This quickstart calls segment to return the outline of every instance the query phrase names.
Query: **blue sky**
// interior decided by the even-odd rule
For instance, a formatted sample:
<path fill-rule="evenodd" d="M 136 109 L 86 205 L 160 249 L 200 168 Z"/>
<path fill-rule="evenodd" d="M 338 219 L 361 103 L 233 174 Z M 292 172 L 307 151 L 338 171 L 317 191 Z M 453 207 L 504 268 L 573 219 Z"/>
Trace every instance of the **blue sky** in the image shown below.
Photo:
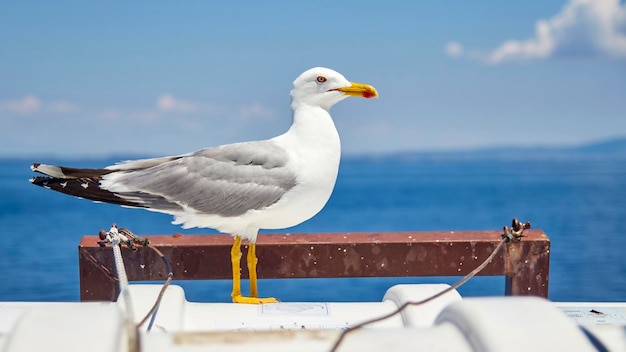
<path fill-rule="evenodd" d="M 618 0 L 506 1 L 406 1 L 212 2 L 204 1 L 168 2 L 163 1 L 99 3 L 61 0 L 11 2 L 0 5 L 0 156 L 93 156 L 122 153 L 164 155 L 183 153 L 213 145 L 272 137 L 285 131 L 291 122 L 288 96 L 293 80 L 309 67 L 324 66 L 336 69 L 352 81 L 373 84 L 381 95 L 377 100 L 350 99 L 335 106 L 332 111 L 346 153 L 382 153 L 395 151 L 457 149 L 495 146 L 570 145 L 626 135 L 626 5 Z"/>

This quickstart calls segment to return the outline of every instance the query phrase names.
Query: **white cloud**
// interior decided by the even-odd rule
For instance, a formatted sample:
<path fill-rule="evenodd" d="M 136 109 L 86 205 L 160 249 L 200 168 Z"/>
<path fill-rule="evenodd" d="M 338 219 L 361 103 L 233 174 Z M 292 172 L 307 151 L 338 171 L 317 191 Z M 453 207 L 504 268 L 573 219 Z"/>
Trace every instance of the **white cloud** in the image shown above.
<path fill-rule="evenodd" d="M 158 98 L 157 103 L 157 107 L 159 111 L 186 113 L 194 112 L 198 111 L 198 105 L 192 102 L 176 99 L 170 94 L 163 94 Z"/>
<path fill-rule="evenodd" d="M 134 121 L 144 124 L 152 124 L 158 121 L 168 121 L 171 117 L 182 118 L 177 120 L 180 124 L 183 121 L 197 127 L 201 120 L 210 123 L 205 118 L 219 117 L 221 121 L 266 121 L 274 119 L 277 115 L 273 109 L 260 103 L 253 103 L 229 106 L 214 104 L 210 102 L 198 102 L 176 98 L 172 95 L 167 93 L 159 96 L 156 100 L 156 105 L 140 107 L 85 107 L 65 100 L 45 101 L 34 95 L 28 95 L 18 99 L 0 100 L 0 116 L 13 116 L 17 115 L 30 116 L 37 116 L 54 115 L 72 119 L 83 116 L 92 116 L 106 122 Z"/>
<path fill-rule="evenodd" d="M 236 116 L 241 120 L 248 120 L 255 119 L 266 120 L 270 120 L 276 116 L 276 114 L 273 109 L 267 107 L 259 103 L 253 103 L 253 104 L 245 106 L 240 107 L 236 109 Z"/>
<path fill-rule="evenodd" d="M 31 115 L 37 113 L 70 113 L 80 110 L 79 106 L 73 103 L 66 101 L 57 101 L 45 102 L 37 96 L 31 95 L 27 95 L 20 99 L 8 100 L 0 101 L 0 112 L 4 112 L 23 115 Z"/>
<path fill-rule="evenodd" d="M 229 107 L 205 102 L 203 103 L 175 98 L 170 94 L 162 94 L 157 101 L 157 108 L 160 113 L 200 113 L 211 116 L 221 116 L 225 118 L 233 117 L 239 120 L 243 120 L 260 119 L 265 120 L 273 118 L 276 115 L 273 109 L 258 103 L 254 103 L 246 105 Z"/>
<path fill-rule="evenodd" d="M 539 20 L 536 25 L 534 38 L 526 41 L 517 41 L 511 40 L 504 43 L 486 56 L 486 61 L 493 64 L 513 60 L 518 60 L 544 58 L 554 53 L 555 45 L 555 41 L 550 26 L 547 22 Z"/>
<path fill-rule="evenodd" d="M 71 113 L 80 110 L 79 106 L 73 103 L 65 101 L 52 101 L 54 102 L 46 103 L 45 106 L 45 110 L 50 112 L 57 113 Z"/>
<path fill-rule="evenodd" d="M 30 114 L 36 112 L 40 110 L 42 105 L 41 100 L 35 96 L 29 95 L 20 99 L 14 100 L 8 100 L 0 101 L 0 111 L 19 114 L 24 115 Z"/>
<path fill-rule="evenodd" d="M 535 25 L 535 32 L 533 37 L 525 40 L 508 40 L 490 52 L 468 55 L 464 55 L 472 58 L 477 58 L 489 64 L 498 64 L 506 62 L 548 58 L 556 56 L 595 56 L 599 55 L 616 58 L 626 59 L 626 4 L 620 4 L 620 0 L 570 0 L 558 13 L 548 20 L 538 20 Z M 460 44 L 450 42 L 446 48 L 446 53 L 453 57 L 465 54 Z"/>
<path fill-rule="evenodd" d="M 455 57 L 461 56 L 463 53 L 463 49 L 462 45 L 457 42 L 450 42 L 446 44 L 445 51 L 448 56 Z"/>

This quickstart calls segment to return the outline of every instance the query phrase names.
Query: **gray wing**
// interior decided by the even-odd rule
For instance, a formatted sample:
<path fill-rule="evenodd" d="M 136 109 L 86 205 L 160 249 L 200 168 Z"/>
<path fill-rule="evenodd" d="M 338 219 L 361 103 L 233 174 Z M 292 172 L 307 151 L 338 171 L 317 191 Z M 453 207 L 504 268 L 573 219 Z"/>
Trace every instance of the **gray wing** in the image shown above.
<path fill-rule="evenodd" d="M 162 163 L 142 169 L 133 169 L 132 162 L 123 163 L 124 169 L 104 176 L 101 184 L 109 191 L 124 199 L 145 207 L 162 211 L 182 210 L 182 207 L 190 207 L 199 213 L 220 215 L 225 217 L 241 215 L 251 209 L 262 209 L 275 203 L 288 191 L 295 186 L 297 181 L 295 173 L 287 168 L 288 155 L 285 150 L 277 146 L 271 141 L 259 141 L 209 148 L 168 160 Z"/>

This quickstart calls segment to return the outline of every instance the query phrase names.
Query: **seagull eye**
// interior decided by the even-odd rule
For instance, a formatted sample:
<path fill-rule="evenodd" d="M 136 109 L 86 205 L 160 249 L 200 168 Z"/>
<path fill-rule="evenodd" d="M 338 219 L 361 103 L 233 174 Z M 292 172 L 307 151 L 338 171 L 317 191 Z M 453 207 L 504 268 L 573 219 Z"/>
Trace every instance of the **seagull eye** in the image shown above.
<path fill-rule="evenodd" d="M 318 83 L 323 83 L 327 81 L 327 78 L 323 76 L 318 76 L 316 79 Z"/>

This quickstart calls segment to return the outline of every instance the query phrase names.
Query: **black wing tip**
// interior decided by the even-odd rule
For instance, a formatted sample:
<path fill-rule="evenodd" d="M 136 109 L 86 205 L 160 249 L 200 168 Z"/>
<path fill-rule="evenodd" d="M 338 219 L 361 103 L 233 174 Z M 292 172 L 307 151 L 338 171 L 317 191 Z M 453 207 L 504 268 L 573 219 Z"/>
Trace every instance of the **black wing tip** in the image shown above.
<path fill-rule="evenodd" d="M 48 182 L 49 181 L 53 179 L 54 178 L 41 176 L 37 176 L 29 179 L 29 182 L 35 185 L 45 187 Z"/>
<path fill-rule="evenodd" d="M 79 198 L 87 199 L 93 201 L 120 205 L 137 208 L 147 208 L 147 205 L 135 202 L 123 198 L 116 194 L 105 189 L 100 188 L 98 179 L 89 179 L 85 178 L 79 179 L 70 179 L 45 176 L 36 176 L 29 179 L 32 184 L 48 189 Z"/>
<path fill-rule="evenodd" d="M 28 181 L 33 184 L 38 186 L 42 186 L 45 181 L 50 179 L 50 177 L 36 176 L 35 177 L 31 177 Z"/>

